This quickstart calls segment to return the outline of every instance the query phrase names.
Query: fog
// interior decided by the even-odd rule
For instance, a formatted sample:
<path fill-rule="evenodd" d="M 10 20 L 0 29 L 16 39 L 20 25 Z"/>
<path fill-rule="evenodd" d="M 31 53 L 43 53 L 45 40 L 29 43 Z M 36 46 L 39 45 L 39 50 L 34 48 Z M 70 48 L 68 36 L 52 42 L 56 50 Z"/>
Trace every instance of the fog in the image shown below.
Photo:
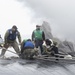
<path fill-rule="evenodd" d="M 73 41 L 75 41 L 74 39 L 75 37 L 74 32 L 75 34 L 75 27 L 74 29 L 75 25 L 75 20 L 74 22 L 75 18 L 75 0 L 17 0 L 22 3 L 20 4 L 23 4 L 23 7 L 28 7 L 29 10 L 30 8 L 32 15 L 34 14 L 33 20 L 31 21 L 35 22 L 34 21 L 38 22 L 38 25 L 40 21 L 40 23 L 44 20 L 49 22 L 52 29 L 52 31 L 53 35 L 61 39 L 67 39 Z"/>
<path fill-rule="evenodd" d="M 73 0 L 10 0 L 12 1 L 8 0 L 1 0 L 0 3 L 0 33 L 4 39 L 4 35 L 7 29 L 10 29 L 14 24 L 17 25 L 18 29 L 20 32 L 22 36 L 22 40 L 23 38 L 27 38 L 29 37 L 30 39 L 32 31 L 35 29 L 35 25 L 37 24 L 41 24 L 40 25 L 44 22 L 42 21 L 46 21 L 50 23 L 51 28 L 53 36 L 54 36 L 61 39 L 75 41 L 74 39 L 75 37 L 74 32 L 75 34 L 75 29 L 74 27 L 75 23 L 74 19 L 75 21 L 75 1 Z"/>

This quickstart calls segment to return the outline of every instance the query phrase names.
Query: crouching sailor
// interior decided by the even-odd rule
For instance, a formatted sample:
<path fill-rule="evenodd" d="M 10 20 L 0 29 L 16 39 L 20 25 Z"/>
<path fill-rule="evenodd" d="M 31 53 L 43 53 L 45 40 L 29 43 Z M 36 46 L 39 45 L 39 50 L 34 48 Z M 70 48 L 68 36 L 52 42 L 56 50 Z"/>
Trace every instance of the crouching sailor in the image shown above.
<path fill-rule="evenodd" d="M 44 51 L 43 54 L 50 55 L 54 56 L 54 54 L 58 54 L 58 51 L 57 42 L 55 42 L 50 39 L 46 39 L 44 45 L 43 43 L 43 47 Z"/>
<path fill-rule="evenodd" d="M 30 40 L 32 39 L 27 39 L 29 40 L 23 40 L 22 44 L 21 45 L 21 58 L 24 59 L 33 59 L 33 56 L 36 55 L 37 55 L 38 51 L 34 49 L 34 45 L 32 41 Z"/>
<path fill-rule="evenodd" d="M 52 55 L 57 54 L 58 54 L 58 49 L 57 42 L 53 41 L 53 45 L 51 49 L 52 53 Z"/>

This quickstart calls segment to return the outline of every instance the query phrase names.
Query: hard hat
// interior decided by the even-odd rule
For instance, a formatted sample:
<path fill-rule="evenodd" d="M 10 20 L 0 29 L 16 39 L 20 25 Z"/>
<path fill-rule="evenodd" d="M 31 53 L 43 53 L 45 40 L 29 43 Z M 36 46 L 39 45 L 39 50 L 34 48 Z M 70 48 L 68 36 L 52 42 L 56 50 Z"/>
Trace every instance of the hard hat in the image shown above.
<path fill-rule="evenodd" d="M 48 40 L 51 41 L 51 45 L 53 45 L 53 40 L 51 39 Z"/>
<path fill-rule="evenodd" d="M 51 39 L 48 40 L 51 41 L 53 44 L 53 40 Z"/>

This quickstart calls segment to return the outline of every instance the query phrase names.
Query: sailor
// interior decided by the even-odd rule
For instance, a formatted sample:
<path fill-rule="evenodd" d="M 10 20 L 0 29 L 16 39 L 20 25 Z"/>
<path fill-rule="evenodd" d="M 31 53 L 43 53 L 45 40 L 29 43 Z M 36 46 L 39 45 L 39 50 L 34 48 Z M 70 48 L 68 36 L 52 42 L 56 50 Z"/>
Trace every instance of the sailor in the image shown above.
<path fill-rule="evenodd" d="M 10 46 L 14 48 L 14 49 L 18 55 L 19 57 L 20 52 L 18 44 L 16 40 L 16 36 L 17 38 L 18 36 L 19 44 L 21 44 L 21 36 L 19 31 L 18 30 L 17 26 L 15 25 L 13 25 L 12 28 L 7 30 L 5 34 L 4 41 L 4 50 L 3 48 L 0 56 L 4 56 L 4 55 L 6 51 Z"/>
<path fill-rule="evenodd" d="M 50 55 L 51 53 L 51 48 L 53 44 L 53 43 L 52 39 L 46 39 L 44 43 L 43 44 L 43 54 Z"/>
<path fill-rule="evenodd" d="M 23 40 L 22 44 L 21 45 L 21 58 L 26 59 L 33 59 L 33 56 L 36 55 L 37 55 L 38 51 L 34 49 L 34 45 L 32 41 L 30 40 L 32 39 L 26 39 L 28 40 Z"/>
<path fill-rule="evenodd" d="M 32 32 L 32 41 L 34 41 L 35 45 L 36 48 L 40 47 L 41 53 L 42 55 L 43 50 L 42 43 L 43 45 L 43 41 L 45 41 L 45 37 L 44 30 L 43 32 L 40 28 L 40 25 L 36 25 L 36 29 Z"/>
<path fill-rule="evenodd" d="M 57 54 L 58 54 L 58 45 L 56 41 L 53 41 L 53 44 L 51 48 L 52 54 L 52 55 Z"/>
<path fill-rule="evenodd" d="M 58 42 L 52 41 L 52 39 L 46 39 L 44 45 L 43 43 L 43 47 L 44 51 L 43 54 L 51 55 L 58 54 L 58 50 L 57 43 Z"/>

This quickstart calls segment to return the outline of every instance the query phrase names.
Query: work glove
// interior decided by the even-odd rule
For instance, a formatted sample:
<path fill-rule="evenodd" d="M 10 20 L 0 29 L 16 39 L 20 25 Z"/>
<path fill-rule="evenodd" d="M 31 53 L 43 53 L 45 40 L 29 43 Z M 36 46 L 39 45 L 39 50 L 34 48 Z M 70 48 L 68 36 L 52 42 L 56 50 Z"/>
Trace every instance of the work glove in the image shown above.
<path fill-rule="evenodd" d="M 44 40 L 43 42 L 43 46 L 46 46 L 46 44 Z"/>

